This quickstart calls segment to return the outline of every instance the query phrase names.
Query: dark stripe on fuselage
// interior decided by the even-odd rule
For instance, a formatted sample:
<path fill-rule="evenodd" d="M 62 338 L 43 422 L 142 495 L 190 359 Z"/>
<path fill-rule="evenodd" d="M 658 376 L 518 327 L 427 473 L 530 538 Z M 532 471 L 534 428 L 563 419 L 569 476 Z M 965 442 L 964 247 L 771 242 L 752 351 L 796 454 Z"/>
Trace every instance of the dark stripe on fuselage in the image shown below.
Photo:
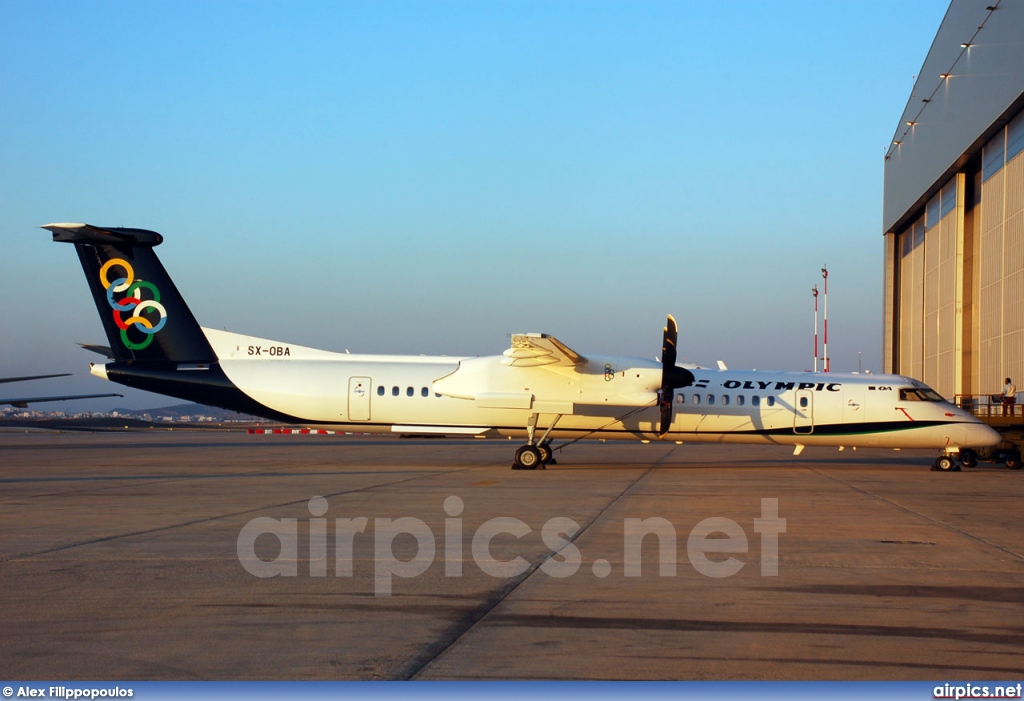
<path fill-rule="evenodd" d="M 249 397 L 231 382 L 217 363 L 211 364 L 207 369 L 181 370 L 176 363 L 111 363 L 106 366 L 107 377 L 112 381 L 127 386 L 199 403 L 292 424 L 343 426 L 355 429 L 384 428 L 397 424 L 368 421 L 321 421 L 305 419 L 274 410 Z M 945 425 L 963 423 L 956 421 L 881 421 L 838 424 L 817 424 L 796 430 L 792 426 L 769 429 L 718 431 L 670 431 L 669 436 L 721 435 L 779 437 L 802 436 L 852 436 L 879 433 L 889 433 Z M 616 434 L 639 436 L 653 435 L 657 431 L 623 428 L 594 430 L 569 428 L 562 430 L 556 428 L 553 434 L 572 433 Z M 509 426 L 470 426 L 481 430 L 512 431 L 525 431 L 525 424 Z"/>
<path fill-rule="evenodd" d="M 309 423 L 301 418 L 276 411 L 254 400 L 239 389 L 230 381 L 217 363 L 212 363 L 207 369 L 180 370 L 177 363 L 112 363 L 105 366 L 108 380 L 127 386 L 166 395 L 193 402 L 248 414 L 286 423 Z"/>

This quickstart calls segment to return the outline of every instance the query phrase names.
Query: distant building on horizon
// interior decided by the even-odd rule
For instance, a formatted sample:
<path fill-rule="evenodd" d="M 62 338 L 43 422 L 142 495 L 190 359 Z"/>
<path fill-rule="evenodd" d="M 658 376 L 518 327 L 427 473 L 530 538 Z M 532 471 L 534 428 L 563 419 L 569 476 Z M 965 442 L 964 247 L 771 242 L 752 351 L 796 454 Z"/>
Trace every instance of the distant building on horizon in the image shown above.
<path fill-rule="evenodd" d="M 1024 384 L 1024 26 L 1024 2 L 1012 0 L 952 0 L 917 79 L 885 158 L 883 224 L 885 243 L 883 369 L 920 379 L 945 396 L 999 394 L 1006 376 Z"/>

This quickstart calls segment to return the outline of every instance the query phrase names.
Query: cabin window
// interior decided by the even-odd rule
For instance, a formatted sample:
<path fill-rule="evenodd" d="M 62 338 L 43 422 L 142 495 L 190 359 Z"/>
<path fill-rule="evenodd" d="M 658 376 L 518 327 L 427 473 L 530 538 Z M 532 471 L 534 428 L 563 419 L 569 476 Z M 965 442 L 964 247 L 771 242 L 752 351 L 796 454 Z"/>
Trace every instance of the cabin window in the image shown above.
<path fill-rule="evenodd" d="M 377 395 L 380 396 L 384 396 L 385 392 L 385 387 L 383 386 L 378 386 L 377 391 Z"/>
<path fill-rule="evenodd" d="M 711 394 L 707 395 L 707 404 L 710 405 L 714 405 L 715 401 L 715 396 Z"/>
<path fill-rule="evenodd" d="M 685 394 L 682 394 L 682 393 L 677 396 L 676 401 L 677 404 L 685 404 Z"/>
<path fill-rule="evenodd" d="M 399 396 L 399 387 L 397 386 L 393 386 L 392 391 L 392 396 L 396 397 Z"/>
<path fill-rule="evenodd" d="M 808 397 L 804 396 L 799 399 L 799 404 L 801 408 L 807 408 L 809 404 L 809 400 Z"/>
<path fill-rule="evenodd" d="M 743 406 L 745 402 L 744 396 L 742 395 L 738 395 L 736 399 L 736 405 L 739 406 Z"/>
<path fill-rule="evenodd" d="M 696 394 L 694 394 L 692 398 L 692 402 L 694 405 L 698 405 L 702 402 L 701 401 L 700 395 Z"/>
<path fill-rule="evenodd" d="M 766 400 L 768 406 L 770 407 L 775 405 L 775 397 L 773 396 L 769 396 Z"/>
<path fill-rule="evenodd" d="M 411 387 L 407 387 L 406 394 L 409 398 L 414 396 L 414 388 L 410 386 Z"/>
<path fill-rule="evenodd" d="M 727 406 L 729 404 L 730 400 L 729 396 L 727 395 L 723 395 L 721 399 L 721 402 L 723 406 Z"/>
<path fill-rule="evenodd" d="M 425 398 L 429 396 L 429 391 L 427 387 L 422 387 L 421 392 L 421 396 Z"/>

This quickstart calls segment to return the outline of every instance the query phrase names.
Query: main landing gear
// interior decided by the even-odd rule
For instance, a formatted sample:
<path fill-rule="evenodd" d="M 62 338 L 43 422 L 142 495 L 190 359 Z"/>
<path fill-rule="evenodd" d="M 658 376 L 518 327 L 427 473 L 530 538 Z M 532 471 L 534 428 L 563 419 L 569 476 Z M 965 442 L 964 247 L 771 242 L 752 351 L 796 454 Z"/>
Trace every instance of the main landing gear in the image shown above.
<path fill-rule="evenodd" d="M 516 450 L 512 470 L 527 470 L 546 469 L 547 464 L 556 464 L 548 438 L 558 421 L 562 418 L 561 414 L 557 415 L 545 431 L 539 441 L 534 440 L 539 414 L 532 414 L 527 424 L 527 433 L 528 439 L 527 443 Z"/>

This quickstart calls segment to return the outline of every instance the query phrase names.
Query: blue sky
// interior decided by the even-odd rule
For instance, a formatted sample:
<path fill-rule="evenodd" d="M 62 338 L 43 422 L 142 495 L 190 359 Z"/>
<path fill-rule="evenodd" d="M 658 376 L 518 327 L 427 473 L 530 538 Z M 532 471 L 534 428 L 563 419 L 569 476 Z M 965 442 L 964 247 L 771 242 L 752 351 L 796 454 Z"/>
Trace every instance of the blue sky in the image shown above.
<path fill-rule="evenodd" d="M 0 376 L 71 371 L 57 391 L 116 391 L 87 375 L 87 362 L 99 359 L 74 344 L 105 340 L 73 248 L 53 243 L 38 226 L 55 220 L 148 228 L 166 236 L 160 255 L 202 325 L 317 347 L 362 352 L 482 355 L 502 352 L 512 332 L 550 332 L 579 351 L 656 356 L 665 313 L 680 320 L 680 356 L 705 365 L 722 358 L 733 368 L 806 369 L 812 365 L 813 302 L 810 292 L 828 263 L 830 356 L 835 370 L 881 369 L 882 158 L 948 4 L 937 0 L 844 3 L 754 2 L 71 2 L 0 0 Z M 134 392 L 125 399 L 82 404 L 84 408 L 160 406 L 174 401 Z M 7 385 L 4 392 L 50 393 L 56 384 Z"/>

